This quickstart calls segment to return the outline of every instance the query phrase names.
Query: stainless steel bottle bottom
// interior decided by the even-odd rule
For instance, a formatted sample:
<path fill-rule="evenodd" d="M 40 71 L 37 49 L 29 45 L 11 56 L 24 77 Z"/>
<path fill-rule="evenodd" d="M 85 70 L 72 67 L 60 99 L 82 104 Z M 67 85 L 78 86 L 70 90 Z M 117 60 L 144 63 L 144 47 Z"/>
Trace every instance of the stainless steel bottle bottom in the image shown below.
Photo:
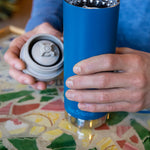
<path fill-rule="evenodd" d="M 106 122 L 106 119 L 107 115 L 104 116 L 100 118 L 93 120 L 85 120 L 77 118 L 76 118 L 72 116 L 68 113 L 65 111 L 65 116 L 66 120 L 70 122 L 72 124 L 79 128 L 90 128 L 88 129 L 96 128 L 100 126 Z"/>

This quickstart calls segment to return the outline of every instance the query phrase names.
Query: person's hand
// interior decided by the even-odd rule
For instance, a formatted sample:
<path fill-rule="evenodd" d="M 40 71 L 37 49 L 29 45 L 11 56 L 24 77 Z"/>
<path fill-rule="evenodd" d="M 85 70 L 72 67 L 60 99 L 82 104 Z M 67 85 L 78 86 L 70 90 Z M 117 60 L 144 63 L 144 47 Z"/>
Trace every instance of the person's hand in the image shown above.
<path fill-rule="evenodd" d="M 11 43 L 9 48 L 5 54 L 4 57 L 5 61 L 10 65 L 10 68 L 9 73 L 14 79 L 23 84 L 31 85 L 33 88 L 37 89 L 42 90 L 46 88 L 47 83 L 38 81 L 35 80 L 35 78 L 27 74 L 25 74 L 21 71 L 26 67 L 24 62 L 19 58 L 20 52 L 20 51 L 22 47 L 30 37 L 36 34 L 43 33 L 45 33 L 53 35 L 57 37 L 62 41 L 63 41 L 63 37 L 62 33 L 61 33 L 53 28 L 50 24 L 46 23 L 43 23 L 31 31 L 24 34 L 14 39 Z"/>
<path fill-rule="evenodd" d="M 70 88 L 66 93 L 66 97 L 70 100 L 79 102 L 78 105 L 79 109 L 86 111 L 93 112 L 110 112 L 119 111 L 136 112 L 146 108 L 150 108 L 150 53 L 143 52 L 135 50 L 128 48 L 117 48 L 116 54 L 108 54 L 96 56 L 82 61 L 78 63 L 74 66 L 73 70 L 77 75 L 71 77 L 66 81 L 66 85 Z"/>

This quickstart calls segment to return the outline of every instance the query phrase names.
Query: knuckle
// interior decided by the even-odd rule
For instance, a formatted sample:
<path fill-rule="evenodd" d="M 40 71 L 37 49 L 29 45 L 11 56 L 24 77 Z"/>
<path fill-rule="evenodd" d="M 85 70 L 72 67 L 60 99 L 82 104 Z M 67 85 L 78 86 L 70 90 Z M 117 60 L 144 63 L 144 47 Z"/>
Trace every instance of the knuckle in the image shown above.
<path fill-rule="evenodd" d="M 107 68 L 108 69 L 113 69 L 111 68 L 115 65 L 115 61 L 114 56 L 113 58 L 111 54 L 108 54 L 105 59 L 105 65 Z"/>
<path fill-rule="evenodd" d="M 19 81 L 17 82 L 23 83 L 24 79 L 24 77 L 23 79 L 20 75 L 20 78 L 19 76 L 17 80 Z"/>
<path fill-rule="evenodd" d="M 107 104 L 106 108 L 106 112 L 112 112 L 117 111 L 115 106 L 111 104 Z"/>
<path fill-rule="evenodd" d="M 36 28 L 39 32 L 43 32 L 44 29 L 48 27 L 46 26 L 49 26 L 49 23 L 45 22 L 43 23 Z"/>
<path fill-rule="evenodd" d="M 103 74 L 105 75 L 101 75 L 98 80 L 100 81 L 98 81 L 100 88 L 104 88 L 108 87 L 108 86 L 110 82 L 109 80 L 110 80 L 107 74 Z"/>
<path fill-rule="evenodd" d="M 92 112 L 97 112 L 97 108 L 96 104 L 92 104 L 89 108 L 89 111 Z"/>
<path fill-rule="evenodd" d="M 143 109 L 144 107 L 143 106 L 143 102 L 141 101 L 140 103 L 136 105 L 137 109 L 136 111 L 139 111 Z"/>
<path fill-rule="evenodd" d="M 5 61 L 6 62 L 10 64 L 10 60 L 9 62 L 11 54 L 9 48 L 4 55 L 3 57 Z"/>
<path fill-rule="evenodd" d="M 109 102 L 109 95 L 103 92 L 103 93 L 98 94 L 97 97 L 98 101 L 101 102 Z"/>
<path fill-rule="evenodd" d="M 19 42 L 18 41 L 20 38 L 20 36 L 16 38 L 11 41 L 10 46 L 11 47 L 15 45 L 17 45 L 15 44 Z"/>
<path fill-rule="evenodd" d="M 45 22 L 41 24 L 41 28 L 46 27 L 44 26 L 49 26 L 49 23 Z"/>
<path fill-rule="evenodd" d="M 7 51 L 4 55 L 4 60 L 7 61 L 8 57 L 8 53 Z"/>
<path fill-rule="evenodd" d="M 17 42 L 19 41 L 17 40 L 21 37 L 16 37 L 18 38 L 13 39 L 11 43 L 12 44 L 13 44 Z"/>
<path fill-rule="evenodd" d="M 147 86 L 147 79 L 145 75 L 141 73 L 142 74 L 139 74 L 135 76 L 133 82 L 135 83 L 133 83 L 135 87 L 139 88 L 140 89 L 141 89 Z"/>
<path fill-rule="evenodd" d="M 134 61 L 134 62 L 137 68 L 142 67 L 143 67 L 144 63 L 144 62 L 143 58 L 139 55 L 133 55 L 132 61 L 133 59 Z"/>
<path fill-rule="evenodd" d="M 137 112 L 141 110 L 142 110 L 143 106 L 142 102 L 138 103 L 137 103 L 133 106 L 132 106 L 130 110 L 132 110 L 129 112 Z"/>
<path fill-rule="evenodd" d="M 144 99 L 145 95 L 145 92 L 141 90 L 139 91 L 138 91 L 134 93 L 133 94 L 132 100 L 135 102 L 139 102 Z"/>
<path fill-rule="evenodd" d="M 18 76 L 20 77 L 16 78 L 17 81 L 22 84 L 25 84 L 26 78 L 23 76 Z"/>

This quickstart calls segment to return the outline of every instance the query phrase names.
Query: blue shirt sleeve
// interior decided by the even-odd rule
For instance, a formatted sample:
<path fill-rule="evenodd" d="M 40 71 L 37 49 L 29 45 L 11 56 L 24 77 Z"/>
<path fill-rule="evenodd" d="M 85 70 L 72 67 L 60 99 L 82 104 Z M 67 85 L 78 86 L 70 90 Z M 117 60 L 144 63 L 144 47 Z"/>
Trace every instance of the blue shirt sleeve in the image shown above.
<path fill-rule="evenodd" d="M 63 30 L 63 0 L 33 0 L 33 4 L 32 9 L 31 16 L 26 26 L 25 31 L 27 32 L 33 29 L 37 26 L 44 22 L 48 22 L 56 29 L 62 32 Z"/>
<path fill-rule="evenodd" d="M 120 0 L 120 10 L 118 27 L 117 46 L 120 47 L 127 47 L 147 52 L 150 52 L 150 7 L 149 9 L 150 4 L 150 0 L 144 0 L 144 2 L 143 4 L 143 0 Z"/>

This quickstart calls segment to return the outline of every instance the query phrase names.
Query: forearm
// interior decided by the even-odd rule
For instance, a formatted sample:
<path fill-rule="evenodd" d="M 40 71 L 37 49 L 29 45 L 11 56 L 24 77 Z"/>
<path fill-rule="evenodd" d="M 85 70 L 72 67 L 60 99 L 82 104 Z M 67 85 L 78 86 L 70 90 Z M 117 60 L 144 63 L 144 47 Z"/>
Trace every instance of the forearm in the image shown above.
<path fill-rule="evenodd" d="M 28 22 L 25 29 L 26 31 L 30 31 L 31 30 L 37 26 L 44 22 L 48 22 L 49 23 L 56 29 L 62 32 L 63 30 L 63 9 L 62 4 L 63 0 L 42 0 L 44 1 L 38 0 L 34 0 L 33 3 L 32 11 L 31 16 L 31 17 Z"/>

